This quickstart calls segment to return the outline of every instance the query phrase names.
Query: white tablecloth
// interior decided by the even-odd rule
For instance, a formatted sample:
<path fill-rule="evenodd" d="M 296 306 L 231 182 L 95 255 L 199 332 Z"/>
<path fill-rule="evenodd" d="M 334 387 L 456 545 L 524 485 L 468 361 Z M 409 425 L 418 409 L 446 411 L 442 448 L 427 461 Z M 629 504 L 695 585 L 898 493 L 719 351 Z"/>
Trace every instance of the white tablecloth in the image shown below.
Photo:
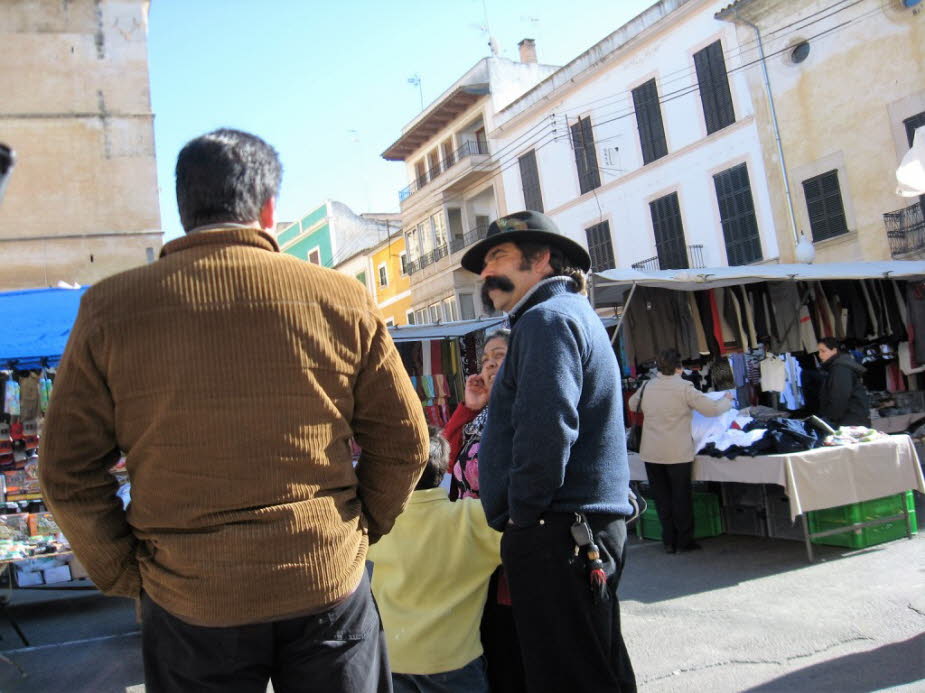
<path fill-rule="evenodd" d="M 907 435 L 892 435 L 883 439 L 859 444 L 818 448 L 798 453 L 729 459 L 698 456 L 694 459 L 693 480 L 750 483 L 771 483 L 783 486 L 789 498 L 792 519 L 805 512 L 865 501 L 915 489 L 925 494 L 925 479 L 911 438 Z M 630 474 L 632 480 L 646 480 L 645 466 L 637 454 L 629 452 Z"/>

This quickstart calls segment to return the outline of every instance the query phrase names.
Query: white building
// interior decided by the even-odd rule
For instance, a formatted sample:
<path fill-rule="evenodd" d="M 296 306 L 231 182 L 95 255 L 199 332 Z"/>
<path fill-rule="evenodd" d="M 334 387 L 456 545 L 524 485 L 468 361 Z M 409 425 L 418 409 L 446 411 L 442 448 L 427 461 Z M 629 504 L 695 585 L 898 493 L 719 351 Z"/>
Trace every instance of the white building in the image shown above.
<path fill-rule="evenodd" d="M 636 265 L 657 269 L 744 264 L 774 260 L 779 256 L 766 179 L 780 173 L 766 170 L 749 90 L 742 68 L 730 71 L 741 48 L 734 27 L 713 17 L 726 3 L 706 0 L 661 0 L 495 114 L 488 136 L 501 177 L 501 214 L 528 208 L 541 210 L 553 218 L 563 232 L 589 248 L 595 270 Z"/>
<path fill-rule="evenodd" d="M 402 134 L 381 156 L 388 160 L 405 162 L 409 185 L 400 192 L 401 218 L 408 255 L 414 322 L 421 323 L 472 318 L 483 312 L 477 293 L 477 278 L 459 267 L 459 259 L 467 247 L 484 237 L 490 222 L 497 218 L 501 192 L 495 148 L 485 134 L 495 128 L 496 113 L 559 68 L 537 64 L 534 41 L 526 38 L 521 44 L 520 63 L 495 56 L 481 60 L 404 128 Z"/>

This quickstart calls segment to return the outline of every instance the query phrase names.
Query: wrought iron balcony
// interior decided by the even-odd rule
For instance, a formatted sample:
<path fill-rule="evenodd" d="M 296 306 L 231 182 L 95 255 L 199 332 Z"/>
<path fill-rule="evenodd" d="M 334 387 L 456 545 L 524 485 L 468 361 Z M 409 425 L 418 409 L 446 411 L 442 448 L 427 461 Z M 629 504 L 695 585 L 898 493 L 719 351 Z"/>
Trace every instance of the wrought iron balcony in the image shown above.
<path fill-rule="evenodd" d="M 884 222 L 892 256 L 898 256 L 925 250 L 925 215 L 923 215 L 923 198 L 919 201 L 903 209 L 884 214 Z"/>
<path fill-rule="evenodd" d="M 443 244 L 408 263 L 407 268 L 407 272 L 409 275 L 417 272 L 447 256 L 450 252 L 447 245 Z"/>
<path fill-rule="evenodd" d="M 399 199 L 400 203 L 404 201 L 448 170 L 455 164 L 468 157 L 476 155 L 488 155 L 487 143 L 478 141 L 466 141 L 459 148 L 442 159 L 434 166 L 429 169 L 426 174 L 418 177 L 407 186 L 399 191 Z"/>
<path fill-rule="evenodd" d="M 451 252 L 455 252 L 475 243 L 485 238 L 488 229 L 488 225 L 478 226 L 461 236 L 452 239 L 450 244 Z"/>
<path fill-rule="evenodd" d="M 687 264 L 686 268 L 701 268 L 705 267 L 703 256 L 703 244 L 696 245 L 687 245 Z M 660 266 L 659 256 L 655 256 L 632 264 L 631 268 L 643 271 L 657 271 L 664 268 Z M 666 267 L 664 269 L 685 269 L 681 267 Z"/>

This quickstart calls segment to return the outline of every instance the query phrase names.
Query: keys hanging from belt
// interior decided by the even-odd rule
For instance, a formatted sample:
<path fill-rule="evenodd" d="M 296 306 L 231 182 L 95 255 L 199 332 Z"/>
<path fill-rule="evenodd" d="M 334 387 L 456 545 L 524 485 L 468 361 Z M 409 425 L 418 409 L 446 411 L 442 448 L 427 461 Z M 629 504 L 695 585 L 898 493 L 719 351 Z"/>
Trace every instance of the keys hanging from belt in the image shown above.
<path fill-rule="evenodd" d="M 594 542 L 593 533 L 583 513 L 575 513 L 575 521 L 571 527 L 571 534 L 576 546 L 575 552 L 577 556 L 582 549 L 586 555 L 589 575 L 589 585 L 592 592 L 592 596 L 595 600 L 608 598 L 606 587 L 606 576 L 598 547 Z"/>

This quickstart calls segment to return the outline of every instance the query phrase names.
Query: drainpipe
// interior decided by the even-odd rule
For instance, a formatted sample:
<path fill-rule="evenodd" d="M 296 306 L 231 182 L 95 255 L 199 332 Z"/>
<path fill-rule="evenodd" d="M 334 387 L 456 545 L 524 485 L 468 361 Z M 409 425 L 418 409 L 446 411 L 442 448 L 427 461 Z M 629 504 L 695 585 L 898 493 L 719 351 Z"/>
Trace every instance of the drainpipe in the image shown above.
<path fill-rule="evenodd" d="M 812 256 L 812 246 L 797 230 L 794 210 L 788 176 L 774 101 L 767 68 L 765 54 L 760 30 L 757 25 L 740 17 L 737 9 L 733 9 L 733 17 L 730 21 L 720 16 L 721 20 L 744 24 L 752 28 L 756 36 L 765 89 L 769 105 L 775 140 L 779 157 L 791 230 L 796 251 L 798 256 L 801 247 L 808 245 Z M 812 262 L 811 258 L 805 261 Z"/>

